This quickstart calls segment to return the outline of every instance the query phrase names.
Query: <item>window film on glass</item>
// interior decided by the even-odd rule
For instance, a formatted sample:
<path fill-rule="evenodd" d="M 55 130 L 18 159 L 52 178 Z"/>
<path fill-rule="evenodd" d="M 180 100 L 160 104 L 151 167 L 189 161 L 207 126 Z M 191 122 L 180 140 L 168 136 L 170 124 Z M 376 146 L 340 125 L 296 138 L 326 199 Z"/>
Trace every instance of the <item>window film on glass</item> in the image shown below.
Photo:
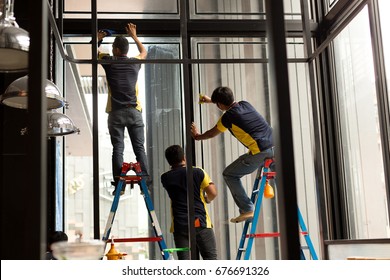
<path fill-rule="evenodd" d="M 336 74 L 336 89 L 337 93 L 336 100 L 339 114 L 340 152 L 340 160 L 343 166 L 343 182 L 346 194 L 346 203 L 349 226 L 350 239 L 386 238 L 390 236 L 384 175 L 384 170 L 382 154 L 381 132 L 379 126 L 377 100 L 370 33 L 367 9 L 365 7 L 334 41 L 334 47 Z"/>
<path fill-rule="evenodd" d="M 250 19 L 265 19 L 265 1 L 261 0 L 220 0 L 216 1 L 200 0 L 190 0 L 191 16 L 192 19 L 228 19 L 237 20 L 241 19 L 245 20 Z M 301 19 L 300 0 L 284 0 L 284 8 L 286 16 L 286 19 L 293 19 L 297 20 Z"/>
<path fill-rule="evenodd" d="M 266 42 L 262 39 L 254 38 L 192 38 L 192 49 L 196 58 L 221 59 L 263 59 L 263 62 L 249 63 L 195 64 L 193 68 L 194 120 L 198 125 L 199 129 L 203 132 L 214 126 L 221 115 L 221 111 L 211 104 L 198 104 L 199 94 L 211 95 L 216 86 L 228 86 L 232 88 L 237 101 L 242 100 L 247 100 L 272 124 L 270 117 L 270 99 L 268 83 L 268 71 Z M 307 223 L 317 251 L 320 243 L 314 169 L 313 140 L 311 134 L 311 103 L 307 85 L 307 70 L 305 64 L 289 63 L 289 69 L 292 98 L 292 105 L 294 133 L 294 147 L 299 175 L 297 179 L 299 206 Z M 195 147 L 197 164 L 205 168 L 209 173 L 218 188 L 218 196 L 215 202 L 210 205 L 212 219 L 216 233 L 219 237 L 217 246 L 222 259 L 232 259 L 236 256 L 243 224 L 228 223 L 231 217 L 237 216 L 238 212 L 237 208 L 222 176 L 223 169 L 240 155 L 247 152 L 246 148 L 242 145 L 227 132 L 214 138 L 204 141 L 195 142 Z M 277 232 L 276 199 L 263 200 L 260 222 L 257 229 L 257 233 L 272 232 Z M 278 238 L 257 238 L 250 258 L 255 259 L 279 259 Z M 291 47 L 289 51 L 289 58 L 295 58 L 303 56 L 303 49 L 298 40 L 290 39 Z M 248 194 L 252 193 L 255 171 L 252 175 L 243 177 L 242 180 Z"/>
<path fill-rule="evenodd" d="M 161 0 L 157 1 L 149 0 L 139 0 L 135 1 L 121 0 L 115 0 L 109 1 L 101 0 L 97 0 L 97 6 L 98 18 L 126 18 L 130 19 L 139 18 L 178 18 L 179 12 L 179 0 Z M 64 18 L 91 18 L 91 0 L 66 0 L 64 3 Z"/>
<path fill-rule="evenodd" d="M 142 64 L 138 79 L 139 98 L 142 105 L 142 111 L 146 128 L 145 133 L 146 141 L 145 146 L 153 179 L 153 189 L 152 193 L 155 208 L 159 209 L 159 219 L 166 236 L 168 246 L 173 247 L 169 234 L 170 215 L 169 208 L 169 201 L 165 193 L 161 190 L 159 177 L 163 171 L 168 169 L 162 152 L 167 145 L 182 142 L 182 120 L 180 80 L 180 67 L 175 64 Z M 66 162 L 65 166 L 68 189 L 66 193 L 66 211 L 67 215 L 66 224 L 70 233 L 82 232 L 84 236 L 93 236 L 92 189 L 93 179 L 92 133 L 91 129 L 93 120 L 92 103 L 92 76 L 91 65 L 83 63 L 77 64 L 67 62 L 65 79 L 69 94 L 74 104 L 72 114 L 78 117 L 78 123 L 83 126 L 81 141 L 68 141 L 65 149 L 66 157 Z M 104 231 L 113 200 L 112 192 L 114 188 L 112 184 L 111 158 L 112 148 L 107 126 L 107 115 L 105 111 L 108 94 L 108 86 L 102 66 L 98 65 L 98 93 L 99 166 L 100 232 Z M 149 226 L 149 218 L 144 200 L 140 193 L 139 186 L 135 185 L 133 190 L 128 186 L 121 200 L 120 204 L 111 233 L 115 238 L 155 236 Z M 154 44 L 149 44 L 146 39 L 140 37 L 148 51 L 148 58 L 155 59 L 177 59 L 179 55 L 179 46 L 176 39 L 163 39 L 155 38 Z M 153 250 L 156 244 L 144 242 L 139 243 L 129 242 L 116 244 L 119 251 L 127 253 L 126 259 L 161 259 L 161 254 L 158 249 Z M 90 44 L 80 43 L 74 44 L 80 39 L 76 38 L 68 38 L 66 48 L 69 56 L 76 59 L 90 59 Z M 126 131 L 124 158 L 124 162 L 137 162 L 128 135 Z M 107 37 L 107 42 L 102 45 L 102 49 L 110 53 L 112 40 Z M 135 44 L 130 44 L 129 56 L 136 55 L 138 51 Z"/>

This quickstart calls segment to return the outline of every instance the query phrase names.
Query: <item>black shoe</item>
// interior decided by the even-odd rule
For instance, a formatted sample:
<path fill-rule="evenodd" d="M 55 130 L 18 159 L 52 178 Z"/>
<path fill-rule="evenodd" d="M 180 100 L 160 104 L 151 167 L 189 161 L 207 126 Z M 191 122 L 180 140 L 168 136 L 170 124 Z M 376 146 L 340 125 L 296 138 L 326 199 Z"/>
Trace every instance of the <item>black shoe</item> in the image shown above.
<path fill-rule="evenodd" d="M 112 193 L 113 196 L 115 196 L 117 188 L 117 184 L 119 183 L 111 182 L 111 184 L 115 186 L 115 188 L 113 192 Z M 120 193 L 121 197 L 125 192 L 126 184 L 124 184 Z"/>

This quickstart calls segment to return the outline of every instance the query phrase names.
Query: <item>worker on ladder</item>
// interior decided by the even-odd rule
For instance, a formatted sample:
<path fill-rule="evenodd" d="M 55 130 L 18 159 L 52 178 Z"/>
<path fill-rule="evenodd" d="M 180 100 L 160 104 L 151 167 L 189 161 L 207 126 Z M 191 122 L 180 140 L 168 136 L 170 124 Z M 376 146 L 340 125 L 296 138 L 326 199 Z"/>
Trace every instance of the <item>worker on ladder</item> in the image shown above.
<path fill-rule="evenodd" d="M 138 94 L 138 75 L 141 68 L 141 63 L 129 63 L 123 64 L 103 63 L 102 66 L 105 70 L 108 87 L 108 96 L 106 110 L 108 114 L 108 128 L 113 149 L 112 152 L 112 166 L 113 180 L 112 185 L 116 186 L 112 194 L 115 195 L 118 185 L 123 161 L 125 129 L 127 129 L 137 161 L 141 164 L 142 171 L 141 175 L 145 178 L 148 188 L 151 184 L 151 178 L 148 172 L 148 164 L 145 149 L 144 124 L 142 114 L 142 110 Z M 112 46 L 112 55 L 98 51 L 98 58 L 102 61 L 135 61 L 147 58 L 147 50 L 137 36 L 136 24 L 128 23 L 125 27 L 126 34 L 131 37 L 138 48 L 139 54 L 132 57 L 128 57 L 129 43 L 126 37 L 122 35 L 117 35 L 114 40 Z M 106 29 L 99 31 L 97 35 L 98 41 L 98 45 L 100 46 L 104 37 L 112 35 L 114 31 Z M 125 184 L 121 192 L 121 196 L 125 191 Z"/>
<path fill-rule="evenodd" d="M 186 161 L 183 149 L 180 145 L 172 145 L 166 149 L 165 156 L 172 169 L 161 175 L 161 181 L 163 186 L 166 190 L 171 200 L 171 206 L 172 218 L 171 231 L 174 237 L 175 245 L 178 248 L 189 247 L 189 242 L 188 227 L 187 180 Z M 193 167 L 193 174 L 194 192 L 193 190 L 195 212 L 194 223 L 196 234 L 196 248 L 192 248 L 197 251 L 197 256 L 199 252 L 203 260 L 217 260 L 216 238 L 206 204 L 214 200 L 217 195 L 217 189 L 207 173 L 202 169 L 198 167 Z M 177 253 L 179 260 L 186 260 L 190 258 L 190 251 L 178 251 Z"/>
<path fill-rule="evenodd" d="M 200 103 L 214 103 L 218 108 L 224 112 L 214 127 L 201 134 L 193 122 L 191 129 L 192 136 L 196 140 L 203 140 L 211 138 L 229 130 L 234 137 L 249 149 L 248 153 L 242 155 L 224 169 L 223 173 L 223 177 L 231 192 L 234 200 L 239 209 L 240 215 L 229 220 L 234 223 L 242 222 L 253 218 L 254 212 L 254 204 L 246 193 L 241 181 L 241 177 L 250 174 L 259 168 L 264 162 L 266 158 L 274 157 L 272 129 L 262 115 L 247 101 L 235 101 L 233 93 L 231 89 L 227 87 L 217 87 L 213 92 L 211 98 L 206 95 L 201 95 L 200 99 Z"/>

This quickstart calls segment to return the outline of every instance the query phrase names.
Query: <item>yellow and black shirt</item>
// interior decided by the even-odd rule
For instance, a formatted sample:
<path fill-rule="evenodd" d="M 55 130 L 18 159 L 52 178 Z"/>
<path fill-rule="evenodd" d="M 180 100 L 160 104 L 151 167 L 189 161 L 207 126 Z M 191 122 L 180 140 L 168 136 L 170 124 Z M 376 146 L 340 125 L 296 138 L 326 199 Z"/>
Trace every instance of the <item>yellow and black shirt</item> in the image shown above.
<path fill-rule="evenodd" d="M 172 214 L 171 232 L 186 230 L 188 227 L 187 192 L 187 174 L 186 167 L 177 167 L 161 175 L 161 181 L 163 186 L 166 190 L 171 200 L 171 216 Z M 201 168 L 197 167 L 193 167 L 193 176 L 194 198 L 195 219 L 194 222 L 195 227 L 213 228 L 208 212 L 203 193 L 205 188 L 208 187 L 211 182 L 209 175 Z"/>
<path fill-rule="evenodd" d="M 256 154 L 272 147 L 273 145 L 272 129 L 263 117 L 256 110 L 251 104 L 246 101 L 241 101 L 235 103 L 222 115 L 217 123 L 217 127 L 219 131 L 224 132 L 228 129 L 234 137 L 238 139 L 244 146 L 248 148 L 251 154 Z"/>
<path fill-rule="evenodd" d="M 106 73 L 106 77 L 109 89 L 106 110 L 107 114 L 112 111 L 132 106 L 136 108 L 140 111 L 142 109 L 138 99 L 138 87 L 137 82 L 138 78 L 138 74 L 142 64 L 133 64 L 135 63 L 123 64 L 101 64 Z M 124 56 L 120 57 L 112 56 L 106 53 L 99 53 L 98 58 L 104 60 L 132 60 L 139 59 L 139 57 L 130 57 Z"/>

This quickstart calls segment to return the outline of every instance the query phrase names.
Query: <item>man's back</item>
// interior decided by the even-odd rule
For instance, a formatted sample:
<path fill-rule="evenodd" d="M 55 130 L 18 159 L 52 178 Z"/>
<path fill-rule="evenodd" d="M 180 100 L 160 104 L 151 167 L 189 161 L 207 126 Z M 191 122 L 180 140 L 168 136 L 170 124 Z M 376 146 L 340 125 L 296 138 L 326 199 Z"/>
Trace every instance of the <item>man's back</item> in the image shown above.
<path fill-rule="evenodd" d="M 108 112 L 124 108 L 128 106 L 135 106 L 139 105 L 137 100 L 138 95 L 137 84 L 138 76 L 141 66 L 141 64 L 128 63 L 124 64 L 120 63 L 115 63 L 111 64 L 101 64 L 106 73 L 106 77 L 109 89 L 109 97 L 110 99 L 106 111 Z M 136 60 L 136 58 L 120 57 L 116 57 L 108 56 L 105 54 L 100 54 L 99 58 L 109 60 Z"/>
<path fill-rule="evenodd" d="M 171 231 L 172 230 L 177 227 L 188 227 L 187 194 L 187 175 L 186 166 L 175 168 L 161 175 L 161 181 L 165 189 L 166 189 L 171 200 L 173 220 Z M 193 170 L 194 205 L 195 209 L 195 219 L 199 219 L 200 226 L 205 227 L 212 227 L 205 203 L 203 191 L 205 187 L 208 187 L 211 180 L 207 174 L 200 168 L 194 167 Z"/>
<path fill-rule="evenodd" d="M 223 114 L 218 124 L 218 128 L 222 131 L 226 128 L 244 145 L 254 154 L 262 150 L 268 149 L 268 148 L 273 146 L 272 129 L 260 113 L 259 114 L 251 104 L 246 101 L 241 101 L 236 103 Z"/>

